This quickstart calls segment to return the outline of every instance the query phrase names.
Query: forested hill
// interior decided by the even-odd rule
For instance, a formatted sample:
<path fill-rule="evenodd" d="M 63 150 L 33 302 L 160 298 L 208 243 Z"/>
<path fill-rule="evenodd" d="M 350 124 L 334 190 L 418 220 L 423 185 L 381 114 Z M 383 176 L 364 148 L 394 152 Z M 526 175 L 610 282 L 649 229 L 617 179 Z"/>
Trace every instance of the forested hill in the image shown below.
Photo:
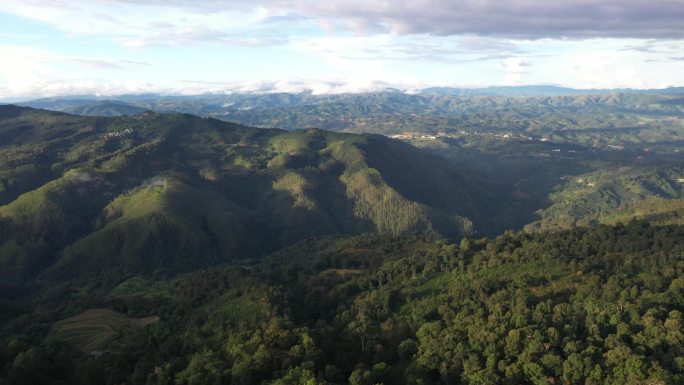
<path fill-rule="evenodd" d="M 497 231 L 491 217 L 490 196 L 473 176 L 464 175 L 447 162 L 404 143 L 378 136 L 342 134 L 312 129 L 287 132 L 274 129 L 259 129 L 189 115 L 145 113 L 129 117 L 83 117 L 13 106 L 0 106 L 0 262 L 3 282 L 19 282 L 42 273 L 46 277 L 106 275 L 115 280 L 128 274 L 162 269 L 185 271 L 229 260 L 259 256 L 302 239 L 323 235 L 354 234 L 371 231 L 389 235 L 428 233 L 457 237 L 479 231 Z"/>
<path fill-rule="evenodd" d="M 684 228 L 677 226 L 656 227 L 634 221 L 628 225 L 604 226 L 541 234 L 508 233 L 491 240 L 464 240 L 456 244 L 413 237 L 364 236 L 309 240 L 279 251 L 260 261 L 213 268 L 180 275 L 141 275 L 111 285 L 96 279 L 84 284 L 44 285 L 37 295 L 16 293 L 2 300 L 0 384 L 234 384 L 312 385 L 329 384 L 371 385 L 376 384 L 511 384 L 672 385 L 684 383 Z"/>

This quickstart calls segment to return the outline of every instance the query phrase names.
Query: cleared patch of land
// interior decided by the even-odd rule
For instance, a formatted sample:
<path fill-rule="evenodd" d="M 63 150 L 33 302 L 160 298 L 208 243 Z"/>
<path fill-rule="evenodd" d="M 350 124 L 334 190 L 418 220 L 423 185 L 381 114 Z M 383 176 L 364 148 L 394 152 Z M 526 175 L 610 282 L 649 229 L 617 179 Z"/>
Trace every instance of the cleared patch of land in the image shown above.
<path fill-rule="evenodd" d="M 101 309 L 90 309 L 76 315 L 57 322 L 53 325 L 52 334 L 56 339 L 68 344 L 85 353 L 89 353 L 94 351 L 103 350 L 119 337 L 123 335 L 127 328 L 138 329 L 155 322 L 159 321 L 159 317 L 155 316 L 138 319 L 133 319 L 112 310 L 99 308 Z"/>

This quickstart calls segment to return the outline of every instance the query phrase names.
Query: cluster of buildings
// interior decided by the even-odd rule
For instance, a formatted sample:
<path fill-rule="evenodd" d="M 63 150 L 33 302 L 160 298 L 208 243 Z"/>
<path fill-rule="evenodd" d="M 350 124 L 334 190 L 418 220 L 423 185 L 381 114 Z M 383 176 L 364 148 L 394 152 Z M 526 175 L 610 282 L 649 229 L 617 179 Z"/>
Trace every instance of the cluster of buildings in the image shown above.
<path fill-rule="evenodd" d="M 434 140 L 438 138 L 458 138 L 466 136 L 486 136 L 499 139 L 509 139 L 514 138 L 519 139 L 534 140 L 534 138 L 530 136 L 523 136 L 510 133 L 492 132 L 482 132 L 461 130 L 451 133 L 441 132 L 434 134 L 430 134 L 414 132 L 407 132 L 399 134 L 390 135 L 389 138 L 400 140 Z"/>
<path fill-rule="evenodd" d="M 126 129 L 118 131 L 104 133 L 101 138 L 107 139 L 111 138 L 120 137 L 132 134 L 134 129 L 130 128 L 126 128 Z"/>

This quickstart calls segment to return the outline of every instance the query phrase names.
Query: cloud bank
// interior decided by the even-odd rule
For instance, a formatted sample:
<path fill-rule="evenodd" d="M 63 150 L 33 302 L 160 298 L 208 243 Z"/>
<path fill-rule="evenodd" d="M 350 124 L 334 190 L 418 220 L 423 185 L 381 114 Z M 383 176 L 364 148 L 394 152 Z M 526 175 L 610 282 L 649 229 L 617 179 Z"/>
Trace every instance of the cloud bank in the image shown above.
<path fill-rule="evenodd" d="M 308 19 L 317 21 L 331 28 L 344 26 L 358 33 L 367 34 L 386 32 L 398 34 L 465 35 L 495 36 L 517 39 L 565 38 L 649 38 L 684 39 L 684 2 L 680 0 L 520 0 L 464 0 L 456 2 L 452 0 L 424 0 L 402 1 L 372 0 L 297 0 L 293 1 L 273 0 L 248 1 L 240 0 L 200 0 L 196 1 L 154 1 L 159 5 L 183 8 L 194 12 L 207 14 L 238 10 L 245 11 L 261 10 L 274 17 Z M 126 3 L 151 4 L 147 1 L 120 0 Z"/>

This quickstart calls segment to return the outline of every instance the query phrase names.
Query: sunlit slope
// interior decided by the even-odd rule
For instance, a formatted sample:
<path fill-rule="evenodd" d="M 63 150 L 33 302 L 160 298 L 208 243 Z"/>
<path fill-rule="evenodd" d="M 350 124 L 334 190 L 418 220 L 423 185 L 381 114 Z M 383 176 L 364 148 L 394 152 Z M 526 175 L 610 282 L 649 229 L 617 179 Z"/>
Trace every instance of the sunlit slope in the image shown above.
<path fill-rule="evenodd" d="M 305 238 L 325 235 L 373 232 L 389 235 L 437 233 L 453 237 L 487 230 L 487 200 L 491 193 L 485 193 L 478 182 L 442 159 L 405 144 L 380 136 L 344 134 L 312 129 L 293 131 L 259 129 L 187 115 L 142 114 L 129 117 L 103 118 L 79 117 L 6 105 L 0 108 L 0 130 L 13 144 L 0 148 L 0 189 L 1 260 L 7 271 L 31 276 L 54 264 L 49 272 L 56 275 L 110 272 L 115 275 L 160 269 L 185 270 L 232 259 L 257 256 Z"/>

